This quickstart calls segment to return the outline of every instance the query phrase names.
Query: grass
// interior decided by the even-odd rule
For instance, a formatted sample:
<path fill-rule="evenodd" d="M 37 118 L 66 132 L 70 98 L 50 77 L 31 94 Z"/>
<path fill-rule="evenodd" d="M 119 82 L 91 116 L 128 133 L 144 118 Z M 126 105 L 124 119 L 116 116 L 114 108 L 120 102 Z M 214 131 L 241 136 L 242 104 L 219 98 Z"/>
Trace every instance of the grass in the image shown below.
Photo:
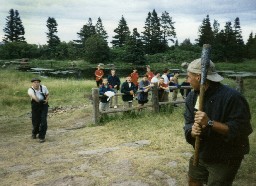
<path fill-rule="evenodd" d="M 0 70 L 0 89 L 1 93 L 0 126 L 1 135 L 0 140 L 0 173 L 1 185 L 30 185 L 41 184 L 50 185 L 52 180 L 57 180 L 66 176 L 82 177 L 92 182 L 92 185 L 108 185 L 125 180 L 139 180 L 150 185 L 168 185 L 166 180 L 173 177 L 178 185 L 186 185 L 188 161 L 193 150 L 191 146 L 186 143 L 183 134 L 183 107 L 179 106 L 170 113 L 150 114 L 145 111 L 138 115 L 126 116 L 119 114 L 110 116 L 106 121 L 99 126 L 91 125 L 91 118 L 92 108 L 88 100 L 84 98 L 84 94 L 90 94 L 91 88 L 95 86 L 95 81 L 67 79 L 42 78 L 42 84 L 46 85 L 50 92 L 50 107 L 74 107 L 78 109 L 72 109 L 64 112 L 50 113 L 48 120 L 49 126 L 46 143 L 40 144 L 30 139 L 31 123 L 30 119 L 27 115 L 30 111 L 29 97 L 27 95 L 27 89 L 31 85 L 30 80 L 33 76 L 32 74 L 14 71 Z M 246 156 L 236 178 L 234 185 L 253 185 L 255 178 L 256 138 L 254 133 L 250 134 L 251 150 L 250 154 Z M 256 89 L 250 88 L 256 86 L 255 79 L 244 79 L 245 95 L 251 107 L 253 129 L 255 126 L 256 101 L 255 99 Z M 118 146 L 118 150 L 99 156 L 88 156 L 78 155 L 81 151 L 102 149 Z M 122 145 L 140 140 L 149 140 L 151 144 L 138 148 L 129 147 Z M 234 87 L 236 82 L 227 78 L 223 83 Z M 42 175 L 29 179 L 36 172 L 45 171 Z M 18 171 L 11 171 L 14 166 L 26 166 Z M 75 129 L 81 123 L 88 127 Z M 78 168 L 83 165 L 85 169 Z"/>

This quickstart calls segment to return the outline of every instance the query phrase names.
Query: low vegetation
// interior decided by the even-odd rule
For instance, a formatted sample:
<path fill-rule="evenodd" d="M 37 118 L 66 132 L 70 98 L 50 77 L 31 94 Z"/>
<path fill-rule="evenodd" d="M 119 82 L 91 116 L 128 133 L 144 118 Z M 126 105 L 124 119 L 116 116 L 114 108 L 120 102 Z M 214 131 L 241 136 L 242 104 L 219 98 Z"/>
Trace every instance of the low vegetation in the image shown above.
<path fill-rule="evenodd" d="M 27 95 L 27 90 L 30 85 L 30 79 L 35 75 L 27 73 L 8 70 L 0 70 L 0 109 L 0 142 L 0 158 L 1 162 L 0 177 L 2 185 L 57 185 L 72 180 L 79 185 L 79 179 L 88 185 L 115 185 L 130 181 L 142 184 L 147 183 L 151 185 L 167 185 L 172 182 L 178 185 L 186 185 L 188 162 L 190 156 L 193 152 L 192 147 L 186 143 L 183 134 L 183 114 L 184 108 L 181 104 L 170 113 L 150 114 L 146 111 L 128 117 L 121 114 L 111 116 L 98 126 L 92 125 L 91 120 L 92 107 L 87 97 L 91 92 L 91 88 L 95 86 L 95 82 L 87 80 L 42 78 L 42 84 L 46 84 L 50 91 L 50 98 L 49 127 L 47 135 L 47 140 L 43 145 L 30 139 L 31 128 L 29 99 Z M 256 138 L 254 133 L 250 135 L 251 151 L 246 157 L 239 171 L 234 185 L 253 185 L 255 178 Z M 256 86 L 255 79 L 244 79 L 245 96 L 250 104 L 253 128 L 255 128 L 255 118 L 256 108 L 255 91 L 252 87 Z M 143 146 L 128 146 L 127 143 L 132 143 L 143 140 L 150 142 Z M 228 78 L 224 83 L 234 87 L 236 82 Z M 102 152 L 102 154 L 91 154 L 96 151 Z M 113 149 L 106 153 L 106 149 Z"/>

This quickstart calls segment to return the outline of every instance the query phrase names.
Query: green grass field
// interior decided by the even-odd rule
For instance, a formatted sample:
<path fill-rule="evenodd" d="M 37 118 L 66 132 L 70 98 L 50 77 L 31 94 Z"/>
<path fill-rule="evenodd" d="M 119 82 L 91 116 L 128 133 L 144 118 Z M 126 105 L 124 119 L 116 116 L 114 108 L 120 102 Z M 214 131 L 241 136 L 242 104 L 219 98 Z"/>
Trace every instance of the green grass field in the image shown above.
<path fill-rule="evenodd" d="M 67 79 L 42 78 L 42 84 L 46 85 L 50 92 L 50 108 L 63 108 L 65 112 L 49 113 L 49 127 L 47 135 L 47 140 L 43 145 L 30 139 L 31 129 L 31 122 L 29 117 L 30 109 L 30 101 L 26 90 L 31 86 L 30 79 L 35 75 L 27 73 L 7 70 L 0 70 L 0 109 L 0 161 L 0 177 L 2 185 L 33 185 L 37 184 L 48 185 L 58 185 L 53 181 L 62 178 L 64 183 L 66 176 L 72 176 L 80 179 L 85 178 L 90 181 L 90 185 L 112 185 L 130 180 L 151 185 L 167 185 L 173 178 L 177 185 L 186 185 L 187 177 L 188 160 L 193 150 L 191 146 L 186 143 L 183 134 L 183 113 L 184 109 L 182 104 L 171 113 L 152 114 L 145 111 L 136 116 L 113 115 L 99 126 L 93 126 L 91 122 L 92 107 L 89 101 L 85 96 L 91 94 L 91 88 L 95 86 L 95 81 Z M 250 134 L 251 153 L 245 157 L 236 179 L 234 185 L 255 185 L 256 181 L 255 161 L 256 155 L 256 140 L 255 133 Z M 255 79 L 244 79 L 245 96 L 250 104 L 253 128 L 255 129 L 255 122 L 256 102 L 255 98 L 256 90 L 252 87 L 256 86 Z M 118 146 L 118 150 L 99 155 L 80 155 L 86 150 L 95 150 L 112 148 Z M 139 148 L 122 145 L 141 140 L 147 140 L 151 143 Z M 227 78 L 223 83 L 235 87 L 235 82 Z M 83 127 L 79 129 L 80 123 Z"/>

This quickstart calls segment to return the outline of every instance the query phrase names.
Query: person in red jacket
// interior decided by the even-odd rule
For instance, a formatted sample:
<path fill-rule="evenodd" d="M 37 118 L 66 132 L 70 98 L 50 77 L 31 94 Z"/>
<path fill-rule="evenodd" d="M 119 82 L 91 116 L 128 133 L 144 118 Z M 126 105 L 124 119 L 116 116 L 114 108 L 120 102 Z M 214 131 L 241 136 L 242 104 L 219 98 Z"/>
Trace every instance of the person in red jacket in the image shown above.
<path fill-rule="evenodd" d="M 98 64 L 97 69 L 95 72 L 95 75 L 97 87 L 99 87 L 102 83 L 102 79 L 104 75 L 103 69 L 102 71 L 100 64 L 99 66 Z"/>
<path fill-rule="evenodd" d="M 132 73 L 130 75 L 132 84 L 133 83 L 136 87 L 136 91 L 138 88 L 138 84 L 139 74 L 137 73 L 137 69 L 134 68 Z"/>

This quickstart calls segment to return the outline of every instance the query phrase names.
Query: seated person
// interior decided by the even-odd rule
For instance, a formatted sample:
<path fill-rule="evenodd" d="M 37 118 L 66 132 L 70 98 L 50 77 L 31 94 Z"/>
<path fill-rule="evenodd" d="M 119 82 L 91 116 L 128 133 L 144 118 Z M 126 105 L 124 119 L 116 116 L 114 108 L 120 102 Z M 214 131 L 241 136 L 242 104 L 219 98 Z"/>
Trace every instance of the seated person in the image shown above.
<path fill-rule="evenodd" d="M 108 79 L 104 78 L 102 84 L 101 86 L 100 84 L 99 90 L 99 94 L 101 95 L 100 99 L 99 110 L 102 111 L 107 111 L 109 107 L 109 101 L 110 97 L 114 96 L 114 93 L 115 95 L 113 88 L 112 90 L 112 86 L 108 84 Z"/>
<path fill-rule="evenodd" d="M 158 96 L 159 102 L 163 102 L 168 101 L 169 88 L 167 84 L 164 83 L 164 78 L 161 77 L 159 80 L 158 85 Z"/>
<path fill-rule="evenodd" d="M 132 81 L 131 83 L 131 78 L 129 75 L 127 78 L 126 76 L 126 81 L 122 84 L 121 89 L 121 93 L 124 93 L 124 95 L 122 95 L 122 99 L 126 104 L 127 102 L 128 107 L 131 107 L 132 106 L 132 102 L 135 95 L 137 89 L 134 83 Z"/>

